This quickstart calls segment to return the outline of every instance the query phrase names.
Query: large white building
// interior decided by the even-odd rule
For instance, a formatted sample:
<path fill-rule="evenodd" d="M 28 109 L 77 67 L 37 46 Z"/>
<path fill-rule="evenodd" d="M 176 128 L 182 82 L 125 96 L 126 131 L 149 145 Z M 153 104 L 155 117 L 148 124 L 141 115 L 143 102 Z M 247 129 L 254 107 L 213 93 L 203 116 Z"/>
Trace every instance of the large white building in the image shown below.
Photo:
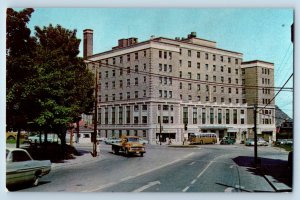
<path fill-rule="evenodd" d="M 247 137 L 253 137 L 253 106 L 258 105 L 257 123 L 259 136 L 275 140 L 275 113 L 273 101 L 264 108 L 274 96 L 274 64 L 262 61 L 255 61 L 243 62 L 243 54 L 218 48 L 215 42 L 197 38 L 195 32 L 190 33 L 187 38 L 178 38 L 172 39 L 160 37 L 141 42 L 136 38 L 120 39 L 117 46 L 106 52 L 93 54 L 93 33 L 92 29 L 85 29 L 84 34 L 84 58 L 93 72 L 97 67 L 99 80 L 99 89 L 98 129 L 101 137 L 119 137 L 123 135 L 136 135 L 146 138 L 154 145 L 160 139 L 163 143 L 168 138 L 172 139 L 177 142 L 182 142 L 188 134 L 198 132 L 214 132 L 221 138 L 226 135 L 230 135 L 240 141 Z"/>

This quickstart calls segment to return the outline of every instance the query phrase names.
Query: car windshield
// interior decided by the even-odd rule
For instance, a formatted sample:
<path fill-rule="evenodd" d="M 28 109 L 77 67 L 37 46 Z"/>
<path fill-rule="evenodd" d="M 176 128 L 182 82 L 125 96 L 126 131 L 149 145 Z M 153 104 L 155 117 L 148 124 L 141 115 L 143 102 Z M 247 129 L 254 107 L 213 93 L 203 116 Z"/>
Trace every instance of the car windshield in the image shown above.
<path fill-rule="evenodd" d="M 138 138 L 128 138 L 128 141 L 131 142 L 137 142 L 138 140 Z"/>

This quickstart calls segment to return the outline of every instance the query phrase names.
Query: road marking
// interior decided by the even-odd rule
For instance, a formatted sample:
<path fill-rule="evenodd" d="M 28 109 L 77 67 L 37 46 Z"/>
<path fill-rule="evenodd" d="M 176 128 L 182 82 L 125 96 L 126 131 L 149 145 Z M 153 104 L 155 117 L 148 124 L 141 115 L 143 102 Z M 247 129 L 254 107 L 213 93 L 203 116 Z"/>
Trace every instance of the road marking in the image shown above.
<path fill-rule="evenodd" d="M 197 178 L 199 178 L 201 175 L 202 177 L 202 175 L 208 168 L 213 162 L 214 161 L 210 161 L 210 163 L 198 174 Z"/>
<path fill-rule="evenodd" d="M 90 190 L 86 190 L 82 192 L 93 192 L 104 189 L 105 188 L 110 187 L 114 185 L 116 185 L 127 180 L 129 180 L 137 177 L 154 171 L 160 169 L 164 167 L 166 167 L 180 161 L 185 159 L 193 155 L 195 153 L 193 152 L 187 155 L 182 158 L 175 160 L 165 164 L 149 170 L 145 171 L 141 173 L 139 173 L 134 176 L 125 177 L 120 180 L 121 181 L 115 182 L 114 182 L 107 184 L 101 186 Z"/>
<path fill-rule="evenodd" d="M 141 192 L 155 185 L 159 184 L 160 185 L 161 184 L 160 181 L 155 181 L 153 182 L 149 182 L 148 184 L 141 187 L 131 192 Z"/>
<path fill-rule="evenodd" d="M 192 184 L 194 184 L 197 180 L 198 179 L 194 179 L 191 183 Z"/>
<path fill-rule="evenodd" d="M 187 165 L 191 165 L 195 164 L 195 161 L 189 164 Z"/>
<path fill-rule="evenodd" d="M 186 192 L 189 188 L 189 186 L 188 186 L 182 190 L 182 192 Z"/>

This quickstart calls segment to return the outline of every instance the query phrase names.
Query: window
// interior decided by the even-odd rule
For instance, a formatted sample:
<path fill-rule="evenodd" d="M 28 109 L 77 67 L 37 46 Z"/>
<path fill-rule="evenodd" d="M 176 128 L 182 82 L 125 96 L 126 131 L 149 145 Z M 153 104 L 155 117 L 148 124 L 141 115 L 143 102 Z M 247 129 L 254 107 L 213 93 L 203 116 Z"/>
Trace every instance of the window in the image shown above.
<path fill-rule="evenodd" d="M 212 108 L 210 108 L 210 124 L 214 124 L 214 109 Z"/>
<path fill-rule="evenodd" d="M 236 124 L 237 124 L 237 109 L 233 109 L 233 123 Z"/>
<path fill-rule="evenodd" d="M 213 102 L 216 102 L 217 101 L 216 97 L 213 97 Z"/>
<path fill-rule="evenodd" d="M 12 161 L 15 162 L 20 162 L 27 161 L 31 160 L 31 159 L 26 152 L 17 150 L 16 150 L 12 152 Z"/>
<path fill-rule="evenodd" d="M 108 95 L 105 95 L 105 101 L 108 101 Z"/>
<path fill-rule="evenodd" d="M 216 55 L 213 54 L 213 61 L 217 60 L 216 59 Z"/>
<path fill-rule="evenodd" d="M 192 96 L 190 95 L 188 95 L 188 100 L 192 100 Z"/>
<path fill-rule="evenodd" d="M 232 99 L 230 98 L 228 98 L 228 102 L 231 103 L 232 103 Z"/>
<path fill-rule="evenodd" d="M 167 52 L 164 52 L 164 59 L 167 59 Z"/>
<path fill-rule="evenodd" d="M 142 122 L 143 124 L 147 124 L 147 116 L 142 116 Z"/>
<path fill-rule="evenodd" d="M 146 97 L 146 90 L 143 90 L 143 96 Z"/>
<path fill-rule="evenodd" d="M 172 79 L 173 78 L 169 77 L 169 85 L 172 85 Z"/>
<path fill-rule="evenodd" d="M 127 61 L 130 61 L 130 54 L 128 54 L 127 57 Z"/>
<path fill-rule="evenodd" d="M 147 111 L 147 105 L 142 105 L 142 109 L 143 111 Z"/>
<path fill-rule="evenodd" d="M 130 74 L 130 67 L 127 67 L 127 74 Z"/>
<path fill-rule="evenodd" d="M 182 67 L 182 60 L 179 60 L 179 66 Z"/>
<path fill-rule="evenodd" d="M 163 121 L 164 125 L 165 123 L 169 123 L 169 116 L 163 116 Z"/>
<path fill-rule="evenodd" d="M 205 76 L 207 81 L 208 79 L 209 81 L 209 76 L 208 75 Z"/>
<path fill-rule="evenodd" d="M 159 90 L 159 97 L 162 97 L 162 90 Z"/>
<path fill-rule="evenodd" d="M 166 73 L 167 69 L 167 64 L 164 64 L 164 70 Z"/>
<path fill-rule="evenodd" d="M 197 73 L 197 79 L 200 80 L 200 73 Z"/>
<path fill-rule="evenodd" d="M 197 52 L 197 58 L 200 58 L 200 52 Z"/>
<path fill-rule="evenodd" d="M 115 124 L 115 107 L 112 107 L 112 124 Z"/>
<path fill-rule="evenodd" d="M 213 81 L 216 82 L 216 76 L 213 76 Z"/>
<path fill-rule="evenodd" d="M 240 89 L 236 88 L 236 94 L 239 94 L 239 90 Z"/>
<path fill-rule="evenodd" d="M 115 70 L 112 70 L 112 76 L 115 77 Z"/>
<path fill-rule="evenodd" d="M 135 116 L 134 119 L 134 124 L 138 124 L 139 120 L 137 116 Z"/>
<path fill-rule="evenodd" d="M 143 70 L 146 71 L 146 64 L 144 64 L 144 66 Z"/>
<path fill-rule="evenodd" d="M 223 66 L 221 66 L 220 69 L 221 72 L 225 71 L 224 70 Z"/>
<path fill-rule="evenodd" d="M 197 109 L 195 106 L 193 109 L 193 124 L 197 124 Z"/>
<path fill-rule="evenodd" d="M 221 97 L 221 103 L 224 103 L 224 97 Z"/>
<path fill-rule="evenodd" d="M 105 111 L 105 124 L 108 124 L 108 108 L 106 106 Z"/>
<path fill-rule="evenodd" d="M 114 102 L 115 98 L 115 94 L 112 94 L 112 99 Z"/>
<path fill-rule="evenodd" d="M 130 79 L 127 79 L 127 87 L 131 86 L 130 85 Z"/>
<path fill-rule="evenodd" d="M 224 61 L 223 56 L 220 56 L 221 63 L 222 62 Z"/>
<path fill-rule="evenodd" d="M 238 64 L 238 59 L 235 59 L 235 64 Z"/>
<path fill-rule="evenodd" d="M 119 110 L 119 124 L 123 124 L 123 109 L 120 105 Z"/>
<path fill-rule="evenodd" d="M 245 69 L 242 69 L 242 73 L 244 76 L 245 72 Z"/>
<path fill-rule="evenodd" d="M 135 65 L 135 72 L 138 72 L 138 65 Z"/>
<path fill-rule="evenodd" d="M 208 68 L 208 64 L 205 64 L 206 71 L 207 69 L 208 71 L 209 66 Z"/>
<path fill-rule="evenodd" d="M 235 79 L 235 83 L 238 84 L 239 80 L 238 82 L 238 79 Z"/>
<path fill-rule="evenodd" d="M 162 51 L 159 51 L 159 58 L 162 58 Z"/>
<path fill-rule="evenodd" d="M 228 63 L 231 63 L 231 59 L 232 58 L 228 57 Z"/>
<path fill-rule="evenodd" d="M 238 104 L 239 103 L 239 99 L 236 99 L 236 103 Z"/>
<path fill-rule="evenodd" d="M 192 76 L 191 72 L 188 72 L 188 78 L 191 79 L 192 77 Z"/>
<path fill-rule="evenodd" d="M 179 52 L 180 56 L 182 53 L 182 49 L 180 47 Z"/>
<path fill-rule="evenodd" d="M 213 65 L 213 71 L 216 71 L 216 65 Z"/>
<path fill-rule="evenodd" d="M 169 52 L 169 58 L 171 61 L 172 57 L 172 52 Z"/>
<path fill-rule="evenodd" d="M 169 72 L 172 72 L 172 65 L 169 65 Z"/>
<path fill-rule="evenodd" d="M 127 92 L 127 99 L 130 99 L 130 92 Z"/>
<path fill-rule="evenodd" d="M 197 90 L 200 91 L 201 89 L 201 88 L 200 84 L 197 84 Z"/>
<path fill-rule="evenodd" d="M 105 77 L 108 78 L 108 71 L 105 71 Z"/>
<path fill-rule="evenodd" d="M 182 101 L 182 94 L 180 94 L 180 98 Z"/>
<path fill-rule="evenodd" d="M 179 71 L 179 77 L 182 78 L 182 71 Z"/>
<path fill-rule="evenodd" d="M 144 83 L 146 83 L 146 76 L 144 76 L 143 79 L 144 79 Z"/>
<path fill-rule="evenodd" d="M 231 83 L 231 78 L 228 78 L 228 83 Z"/>
<path fill-rule="evenodd" d="M 200 96 L 197 96 L 197 101 L 200 101 L 201 100 Z"/>
<path fill-rule="evenodd" d="M 191 90 L 192 88 L 192 87 L 191 83 L 188 83 L 188 90 Z"/>
<path fill-rule="evenodd" d="M 168 111 L 169 109 L 169 105 L 163 105 L 163 110 Z"/>
<path fill-rule="evenodd" d="M 188 107 L 183 107 L 183 123 L 186 124 L 188 123 Z"/>
<path fill-rule="evenodd" d="M 205 53 L 205 59 L 208 60 L 209 58 L 209 57 L 208 53 Z"/>
<path fill-rule="evenodd" d="M 179 85 L 179 89 L 182 89 L 182 82 L 180 82 Z"/>
<path fill-rule="evenodd" d="M 191 61 L 188 61 L 188 67 L 190 68 L 192 64 L 191 65 Z"/>
<path fill-rule="evenodd" d="M 245 85 L 245 79 L 242 79 L 242 85 Z"/>
<path fill-rule="evenodd" d="M 124 75 L 123 74 L 123 69 L 120 69 L 120 76 Z"/>
<path fill-rule="evenodd" d="M 221 77 L 221 81 L 223 84 L 224 80 L 224 77 L 222 75 Z"/>
<path fill-rule="evenodd" d="M 222 110 L 220 109 L 218 109 L 218 124 L 221 124 L 222 122 Z"/>
<path fill-rule="evenodd" d="M 229 109 L 226 109 L 226 117 L 225 115 L 226 119 L 226 124 L 230 124 L 230 118 Z"/>
<path fill-rule="evenodd" d="M 191 57 L 191 50 L 188 50 L 188 56 Z"/>
<path fill-rule="evenodd" d="M 162 71 L 162 64 L 159 64 L 159 71 Z"/>
<path fill-rule="evenodd" d="M 238 74 L 239 70 L 237 69 L 235 69 L 235 74 L 238 75 L 239 73 Z"/>
<path fill-rule="evenodd" d="M 135 78 L 135 85 L 138 85 L 138 78 Z"/>
<path fill-rule="evenodd" d="M 216 86 L 213 86 L 213 92 L 216 92 Z"/>
<path fill-rule="evenodd" d="M 145 58 L 146 56 L 146 51 L 143 51 L 143 54 Z"/>
<path fill-rule="evenodd" d="M 173 105 L 170 105 L 170 110 L 173 111 Z"/>
<path fill-rule="evenodd" d="M 119 93 L 119 99 L 122 100 L 123 98 L 123 94 L 121 93 Z"/>
<path fill-rule="evenodd" d="M 134 110 L 135 112 L 139 111 L 139 105 L 134 105 Z"/>
<path fill-rule="evenodd" d="M 228 67 L 228 73 L 231 73 L 231 69 L 232 68 Z"/>
<path fill-rule="evenodd" d="M 166 86 L 167 82 L 167 77 L 164 77 L 164 83 Z"/>
<path fill-rule="evenodd" d="M 245 119 L 243 118 L 241 118 L 241 124 L 244 124 L 245 123 Z"/>
<path fill-rule="evenodd" d="M 206 85 L 206 91 L 209 92 L 209 85 Z"/>
<path fill-rule="evenodd" d="M 108 82 L 106 82 L 105 85 L 105 89 L 108 89 Z"/>
<path fill-rule="evenodd" d="M 164 98 L 167 98 L 167 91 L 164 91 Z"/>
<path fill-rule="evenodd" d="M 206 122 L 206 109 L 204 108 L 202 108 L 202 118 L 201 116 L 202 120 L 202 124 L 205 124 Z"/>
<path fill-rule="evenodd" d="M 135 98 L 138 98 L 138 91 L 135 91 Z"/>
<path fill-rule="evenodd" d="M 206 97 L 206 101 L 209 101 L 209 97 L 207 95 Z"/>
<path fill-rule="evenodd" d="M 126 123 L 129 124 L 130 122 L 130 106 L 126 106 Z"/>
<path fill-rule="evenodd" d="M 172 91 L 169 91 L 169 98 L 172 98 Z"/>
<path fill-rule="evenodd" d="M 119 57 L 120 63 L 123 63 L 123 56 L 121 56 Z"/>
<path fill-rule="evenodd" d="M 135 60 L 138 60 L 138 52 L 136 52 L 135 55 Z"/>
<path fill-rule="evenodd" d="M 198 61 L 197 66 L 197 68 L 200 69 L 200 63 Z"/>
<path fill-rule="evenodd" d="M 224 87 L 221 87 L 221 93 L 224 93 Z"/>

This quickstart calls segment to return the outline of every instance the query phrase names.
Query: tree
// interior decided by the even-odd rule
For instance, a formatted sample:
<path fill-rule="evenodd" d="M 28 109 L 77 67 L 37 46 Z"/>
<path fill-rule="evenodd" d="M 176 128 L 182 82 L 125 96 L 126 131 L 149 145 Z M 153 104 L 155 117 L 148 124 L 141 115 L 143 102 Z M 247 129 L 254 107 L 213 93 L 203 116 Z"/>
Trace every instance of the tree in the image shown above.
<path fill-rule="evenodd" d="M 6 57 L 7 61 L 6 80 L 7 80 L 6 85 L 7 96 L 6 100 L 7 122 L 7 129 L 17 129 L 18 133 L 16 147 L 19 147 L 20 129 L 25 129 L 30 116 L 28 110 L 31 106 L 30 98 L 28 98 L 30 95 L 31 86 L 26 84 L 35 74 L 35 70 L 33 64 L 32 56 L 35 50 L 35 39 L 30 34 L 31 32 L 27 25 L 34 10 L 29 8 L 16 13 L 13 9 L 7 8 L 6 37 Z"/>
<path fill-rule="evenodd" d="M 34 118 L 33 123 L 43 130 L 48 131 L 55 131 L 61 139 L 64 146 L 65 142 L 65 134 L 68 127 L 71 124 L 76 120 L 81 113 L 91 111 L 93 104 L 94 96 L 93 98 L 94 84 L 93 75 L 87 68 L 82 58 L 77 57 L 79 53 L 79 48 L 80 40 L 76 38 L 76 30 L 70 31 L 58 25 L 54 28 L 51 24 L 47 27 L 35 27 L 37 41 L 37 45 L 35 57 L 35 67 L 38 74 L 37 78 L 31 82 L 38 83 L 33 91 L 32 91 L 38 115 Z"/>

